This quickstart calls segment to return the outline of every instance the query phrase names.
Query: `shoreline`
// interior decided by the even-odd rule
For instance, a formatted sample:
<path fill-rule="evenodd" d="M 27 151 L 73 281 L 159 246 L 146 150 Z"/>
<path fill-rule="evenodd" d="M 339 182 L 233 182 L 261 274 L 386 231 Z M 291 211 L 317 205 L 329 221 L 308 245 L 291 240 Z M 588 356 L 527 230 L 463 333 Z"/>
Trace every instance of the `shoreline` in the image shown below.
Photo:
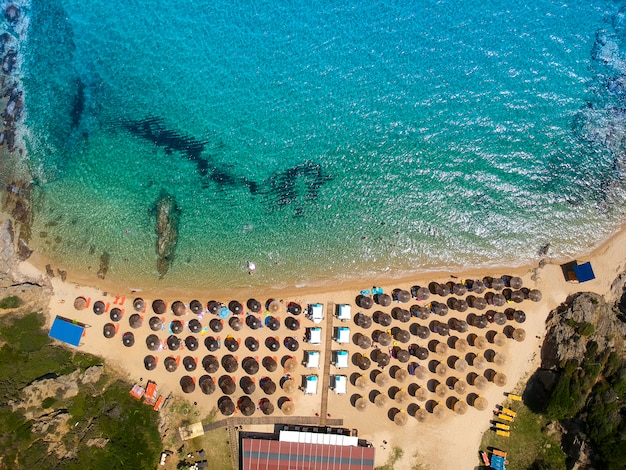
<path fill-rule="evenodd" d="M 491 407 L 504 400 L 503 392 L 515 390 L 536 368 L 540 361 L 540 349 L 545 333 L 545 322 L 550 312 L 565 301 L 568 296 L 579 291 L 588 291 L 611 297 L 614 280 L 626 271 L 626 225 L 621 230 L 598 246 L 578 258 L 579 262 L 591 260 L 597 278 L 584 284 L 569 283 L 564 280 L 559 261 L 547 260 L 545 264 L 520 266 L 513 268 L 472 268 L 453 273 L 459 278 L 480 279 L 485 276 L 518 275 L 523 279 L 525 287 L 539 289 L 543 294 L 542 302 L 535 303 L 525 301 L 521 308 L 527 313 L 527 320 L 523 326 L 528 336 L 523 343 L 507 342 L 502 352 L 510 359 L 505 368 L 509 383 L 504 389 L 491 385 L 481 394 L 487 398 Z M 371 429 L 370 423 L 377 410 L 371 407 L 371 413 L 359 413 L 332 395 L 327 408 L 334 416 L 344 418 L 344 427 L 358 428 L 360 437 L 371 441 L 377 448 L 376 465 L 383 465 L 391 454 L 392 447 L 402 447 L 406 452 L 397 464 L 395 468 L 408 470 L 415 459 L 434 468 L 473 468 L 476 464 L 476 454 L 483 432 L 489 428 L 489 421 L 492 417 L 491 408 L 480 412 L 472 408 L 464 416 L 456 416 L 449 410 L 443 419 L 437 420 L 432 417 L 424 423 L 418 423 L 412 418 L 404 430 L 387 419 L 381 419 L 378 429 Z M 312 286 L 279 290 L 263 289 L 243 289 L 208 292 L 188 291 L 183 287 L 171 286 L 158 290 L 144 289 L 135 294 L 150 301 L 161 297 L 169 303 L 179 299 L 188 304 L 194 297 L 205 304 L 210 298 L 226 303 L 235 298 L 243 303 L 251 296 L 263 301 L 267 298 L 279 298 L 288 301 L 323 304 L 354 303 L 359 291 L 375 285 L 389 292 L 395 288 L 409 289 L 413 284 L 426 285 L 431 281 L 455 280 L 448 271 L 422 273 L 401 279 L 391 279 L 381 276 L 374 279 L 360 279 L 333 286 Z M 89 281 L 69 272 L 65 282 L 58 275 L 51 279 L 53 291 L 47 314 L 49 323 L 56 314 L 80 318 L 83 314 L 90 320 L 94 319 L 93 314 L 77 312 L 71 306 L 77 295 L 85 295 L 93 301 L 100 299 L 114 303 L 119 296 L 125 296 L 125 308 L 132 311 L 133 289 L 141 286 L 125 286 L 109 281 Z M 83 349 L 120 365 L 126 372 L 130 380 L 152 376 L 143 367 L 142 360 L 129 361 L 128 349 L 103 339 L 97 318 L 93 332 L 89 331 Z M 219 393 L 207 397 L 196 391 L 189 395 L 183 394 L 175 381 L 163 371 L 153 375 L 164 392 L 172 392 L 179 397 L 197 402 L 200 416 L 206 416 L 210 412 Z M 298 393 L 295 398 L 298 415 L 313 415 L 319 404 L 319 395 L 307 396 Z M 48 277 L 38 264 L 46 260 L 36 254 L 19 265 L 20 272 L 27 277 Z M 408 430 L 412 429 L 424 436 L 417 443 Z M 134 350 L 142 357 L 146 352 L 140 343 Z M 443 455 L 438 452 L 442 445 L 452 450 Z M 376 306 L 366 313 L 370 314 L 380 307 Z M 457 432 L 450 434 L 451 425 Z M 353 312 L 362 310 L 353 306 Z M 354 390 L 350 386 L 348 397 Z M 460 316 L 451 310 L 450 315 Z"/>

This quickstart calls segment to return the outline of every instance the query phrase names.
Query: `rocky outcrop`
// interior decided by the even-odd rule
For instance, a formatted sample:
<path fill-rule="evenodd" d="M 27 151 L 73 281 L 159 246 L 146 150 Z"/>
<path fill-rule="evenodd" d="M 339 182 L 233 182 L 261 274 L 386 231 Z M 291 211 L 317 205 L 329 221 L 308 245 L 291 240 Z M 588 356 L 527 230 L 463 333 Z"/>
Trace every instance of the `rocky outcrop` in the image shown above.
<path fill-rule="evenodd" d="M 542 368 L 554 370 L 571 358 L 579 360 L 583 358 L 589 342 L 594 341 L 598 346 L 598 350 L 616 350 L 622 354 L 624 353 L 624 344 L 622 340 L 626 335 L 626 325 L 620 314 L 620 303 L 613 300 L 607 301 L 604 297 L 591 293 L 578 293 L 567 299 L 566 303 L 551 313 L 547 323 L 547 334 L 542 349 Z"/>
<path fill-rule="evenodd" d="M 20 261 L 17 254 L 16 245 L 13 228 L 11 221 L 7 220 L 0 224 L 0 300 L 10 296 L 17 296 L 21 300 L 19 309 L 22 311 L 35 311 L 45 309 L 48 305 L 52 290 L 49 280 L 43 276 L 33 277 L 21 273 L 18 269 L 18 264 Z"/>
<path fill-rule="evenodd" d="M 80 371 L 76 370 L 70 374 L 49 378 L 43 378 L 32 383 L 21 390 L 21 394 L 20 401 L 11 403 L 13 411 L 21 410 L 27 419 L 32 419 L 37 418 L 42 415 L 42 403 L 48 398 L 60 399 L 65 400 L 76 396 L 79 392 L 79 386 L 78 381 L 81 375 Z"/>
<path fill-rule="evenodd" d="M 544 432 L 554 435 L 561 441 L 561 446 L 567 457 L 567 468 L 581 470 L 603 467 L 602 458 L 589 437 L 597 433 L 597 422 L 590 425 L 589 416 L 594 415 L 597 421 L 597 403 L 594 408 L 595 383 L 606 383 L 608 374 L 615 374 L 626 357 L 626 292 L 625 288 L 626 276 L 622 276 L 614 282 L 611 294 L 608 298 L 592 293 L 578 293 L 571 296 L 559 307 L 550 313 L 546 326 L 547 330 L 541 353 L 541 368 L 537 370 L 528 382 L 524 395 L 524 401 L 530 408 L 561 420 L 551 422 L 544 428 Z M 613 358 L 613 365 L 606 366 L 610 354 Z"/>
<path fill-rule="evenodd" d="M 174 254 L 177 242 L 178 230 L 178 224 L 180 217 L 180 210 L 177 206 L 173 197 L 162 191 L 156 205 L 156 224 L 157 242 L 156 246 L 157 260 L 157 271 L 160 278 L 164 277 L 174 259 Z"/>

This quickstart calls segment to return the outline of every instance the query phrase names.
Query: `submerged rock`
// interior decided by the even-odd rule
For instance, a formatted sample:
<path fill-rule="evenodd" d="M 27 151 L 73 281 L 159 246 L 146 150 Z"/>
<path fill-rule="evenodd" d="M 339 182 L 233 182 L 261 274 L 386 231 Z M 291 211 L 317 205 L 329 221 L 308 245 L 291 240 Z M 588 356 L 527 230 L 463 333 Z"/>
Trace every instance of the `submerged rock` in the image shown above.
<path fill-rule="evenodd" d="M 97 274 L 100 279 L 104 279 L 108 271 L 110 264 L 110 254 L 106 252 L 105 252 L 101 255 L 100 259 L 99 268 Z"/>
<path fill-rule="evenodd" d="M 162 191 L 156 205 L 156 224 L 157 242 L 156 246 L 157 260 L 157 271 L 159 274 L 159 278 L 163 278 L 167 272 L 174 258 L 174 252 L 177 244 L 178 226 L 180 215 L 180 210 L 177 206 L 173 197 Z"/>

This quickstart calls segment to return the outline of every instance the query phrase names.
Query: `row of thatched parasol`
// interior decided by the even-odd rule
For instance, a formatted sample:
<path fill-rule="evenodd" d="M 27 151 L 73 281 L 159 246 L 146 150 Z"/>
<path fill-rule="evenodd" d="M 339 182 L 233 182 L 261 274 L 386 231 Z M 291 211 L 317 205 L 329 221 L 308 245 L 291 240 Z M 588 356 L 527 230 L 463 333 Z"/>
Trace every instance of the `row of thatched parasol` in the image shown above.
<path fill-rule="evenodd" d="M 509 302 L 520 303 L 527 299 L 536 302 L 540 301 L 542 297 L 541 291 L 534 289 L 526 289 L 514 290 L 506 288 L 499 292 L 486 292 L 483 297 L 471 294 L 464 298 L 451 297 L 446 303 L 434 301 L 430 303 L 431 307 L 435 305 L 439 312 L 435 314 L 445 315 L 449 308 L 463 313 L 469 308 L 480 310 L 486 309 L 488 305 L 503 306 Z M 423 295 L 425 291 L 419 291 L 423 288 L 419 288 L 415 291 L 417 295 L 411 296 L 407 290 L 400 290 L 394 291 L 393 297 L 386 294 L 376 294 L 372 296 L 361 294 L 355 298 L 356 305 L 365 310 L 371 309 L 376 304 L 385 307 L 389 306 L 395 300 L 400 303 L 405 303 L 410 301 L 412 297 L 419 301 L 428 299 L 430 295 Z M 450 294 L 450 292 L 437 283 L 431 283 L 437 294 L 444 297 Z M 395 307 L 399 311 L 404 310 L 399 307 Z M 458 288 L 455 292 L 460 292 Z"/>

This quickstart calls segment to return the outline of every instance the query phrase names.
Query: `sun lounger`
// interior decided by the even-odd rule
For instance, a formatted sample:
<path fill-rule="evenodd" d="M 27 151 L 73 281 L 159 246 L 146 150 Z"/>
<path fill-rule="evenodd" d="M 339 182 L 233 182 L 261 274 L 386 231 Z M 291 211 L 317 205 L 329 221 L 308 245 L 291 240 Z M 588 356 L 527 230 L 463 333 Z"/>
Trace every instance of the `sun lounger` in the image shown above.
<path fill-rule="evenodd" d="M 510 426 L 503 423 L 498 423 L 500 422 L 494 424 L 497 429 L 508 431 L 510 430 Z"/>
<path fill-rule="evenodd" d="M 159 396 L 154 405 L 154 410 L 158 412 L 162 408 L 164 401 L 164 400 L 163 396 Z"/>
<path fill-rule="evenodd" d="M 522 397 L 520 395 L 510 394 L 510 393 L 506 396 L 512 400 L 518 401 L 522 401 Z"/>
<path fill-rule="evenodd" d="M 366 296 L 371 294 L 371 291 L 367 289 L 360 291 L 360 295 Z"/>
<path fill-rule="evenodd" d="M 497 456 L 501 457 L 506 458 L 507 454 L 507 453 L 498 449 L 493 449 L 492 453 Z"/>
<path fill-rule="evenodd" d="M 497 430 L 496 433 L 499 436 L 506 437 L 510 437 L 510 432 L 507 431 Z"/>
<path fill-rule="evenodd" d="M 497 416 L 501 419 L 505 421 L 509 421 L 509 422 L 513 421 L 513 418 L 511 416 L 501 413 L 500 412 Z"/>
<path fill-rule="evenodd" d="M 515 416 L 516 418 L 516 412 L 510 409 L 506 408 L 502 408 L 501 412 L 514 418 Z"/>

